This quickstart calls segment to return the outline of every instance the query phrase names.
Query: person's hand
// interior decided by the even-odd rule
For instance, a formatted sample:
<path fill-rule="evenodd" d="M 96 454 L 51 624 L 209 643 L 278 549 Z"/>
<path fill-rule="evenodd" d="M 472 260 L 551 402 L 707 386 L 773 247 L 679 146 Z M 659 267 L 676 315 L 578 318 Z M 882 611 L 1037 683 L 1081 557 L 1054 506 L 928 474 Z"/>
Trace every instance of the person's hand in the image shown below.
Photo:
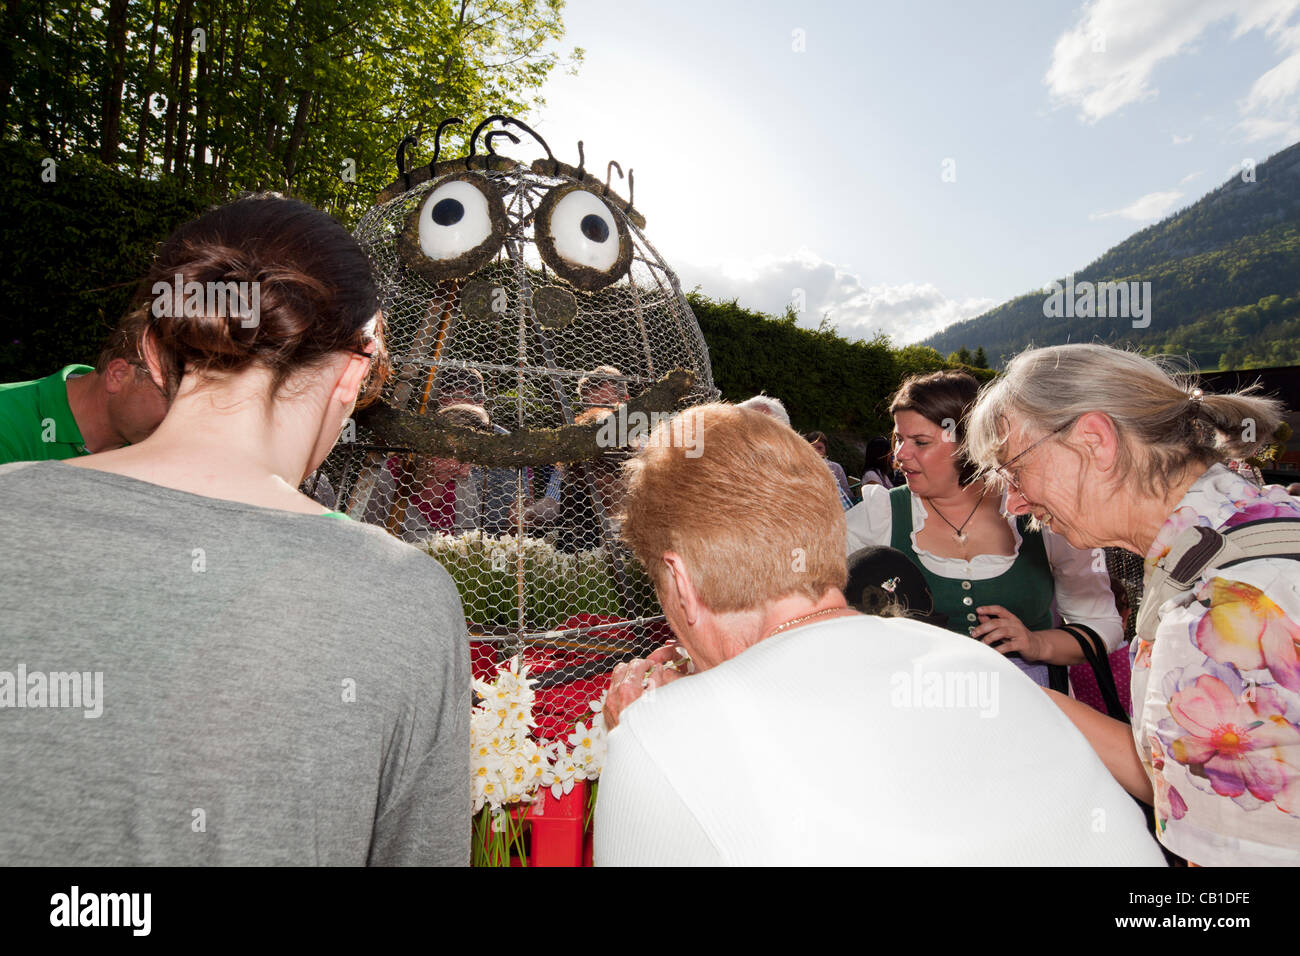
<path fill-rule="evenodd" d="M 607 732 L 615 728 L 623 710 L 642 695 L 646 689 L 663 686 L 690 673 L 691 669 L 690 659 L 674 640 L 655 650 L 648 657 L 619 664 L 613 670 L 603 709 L 604 722 Z"/>
<path fill-rule="evenodd" d="M 975 608 L 981 622 L 970 635 L 1004 654 L 1019 652 L 1024 660 L 1039 661 L 1047 652 L 1044 642 L 1035 632 L 1030 631 L 1018 617 L 1002 606 L 990 605 Z"/>

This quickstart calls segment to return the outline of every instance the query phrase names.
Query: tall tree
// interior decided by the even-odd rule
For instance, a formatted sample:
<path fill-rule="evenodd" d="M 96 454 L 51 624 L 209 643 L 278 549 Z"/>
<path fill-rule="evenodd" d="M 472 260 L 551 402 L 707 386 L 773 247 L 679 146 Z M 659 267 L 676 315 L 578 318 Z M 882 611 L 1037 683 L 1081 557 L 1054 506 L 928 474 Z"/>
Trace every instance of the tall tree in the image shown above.
<path fill-rule="evenodd" d="M 145 159 L 146 138 L 148 131 L 151 112 L 151 100 L 157 89 L 154 73 L 161 0 L 154 0 L 149 32 L 149 39 L 147 47 L 147 63 L 140 84 L 140 97 L 137 146 L 134 168 L 137 176 L 141 173 Z"/>
<path fill-rule="evenodd" d="M 100 158 L 104 163 L 116 163 L 122 110 L 122 95 L 126 69 L 127 0 L 109 0 L 107 25 L 109 70 L 104 79 L 102 121 L 100 136 Z"/>
<path fill-rule="evenodd" d="M 299 0 L 97 0 L 3 0 L 3 20 L 15 33 L 0 43 L 0 82 L 10 91 L 0 109 L 0 136 L 40 141 L 50 152 L 87 152 L 143 177 L 172 176 L 210 181 L 217 190 L 285 188 L 348 219 L 368 205 L 373 193 L 395 177 L 393 159 L 398 141 L 420 128 L 426 136 L 410 153 L 417 163 L 430 145 L 427 135 L 442 117 L 462 114 L 468 121 L 494 113 L 524 114 L 541 99 L 537 90 L 556 67 L 581 61 L 582 50 L 561 54 L 563 0 L 350 0 L 347 4 Z M 444 156 L 459 148 L 470 126 L 455 129 L 444 145 Z"/>

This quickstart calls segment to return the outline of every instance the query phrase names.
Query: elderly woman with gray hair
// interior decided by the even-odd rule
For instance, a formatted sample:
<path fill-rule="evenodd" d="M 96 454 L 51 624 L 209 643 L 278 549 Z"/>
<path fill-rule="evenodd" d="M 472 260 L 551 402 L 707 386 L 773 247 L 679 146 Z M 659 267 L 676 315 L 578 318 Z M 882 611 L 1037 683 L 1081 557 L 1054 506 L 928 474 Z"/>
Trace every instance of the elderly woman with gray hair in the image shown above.
<path fill-rule="evenodd" d="M 1209 395 L 1159 361 L 1100 345 L 1076 344 L 1026 351 L 1011 362 L 1003 376 L 985 388 L 970 416 L 967 454 L 1008 488 L 1008 509 L 1033 516 L 1079 548 L 1120 547 L 1146 557 L 1145 588 L 1132 660 L 1132 728 L 1060 695 L 1054 696 L 1127 790 L 1154 805 L 1158 835 L 1167 848 L 1198 865 L 1300 864 L 1300 567 L 1300 504 L 1278 487 L 1260 488 L 1224 467 L 1223 459 L 1249 456 L 1274 437 L 1282 410 L 1278 402 L 1244 393 Z"/>

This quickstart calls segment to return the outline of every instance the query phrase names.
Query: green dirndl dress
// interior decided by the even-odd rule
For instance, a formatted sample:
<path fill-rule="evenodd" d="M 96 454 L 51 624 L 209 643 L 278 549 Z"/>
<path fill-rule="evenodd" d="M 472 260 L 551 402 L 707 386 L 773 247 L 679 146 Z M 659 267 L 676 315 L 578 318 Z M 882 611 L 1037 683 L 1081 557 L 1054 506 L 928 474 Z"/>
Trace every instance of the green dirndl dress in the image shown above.
<path fill-rule="evenodd" d="M 913 529 L 911 492 L 905 485 L 890 490 L 892 529 L 890 546 L 906 555 L 923 573 L 932 594 L 936 611 L 948 615 L 947 629 L 968 636 L 980 622 L 974 609 L 987 605 L 1000 605 L 1018 617 L 1030 631 L 1048 630 L 1055 626 L 1052 610 L 1055 585 L 1041 533 L 1028 528 L 1028 516 L 1019 516 L 1017 525 L 1022 541 L 1013 566 L 998 577 L 982 580 L 950 578 L 937 575 L 924 566 L 916 554 L 911 541 Z M 1037 684 L 1048 686 L 1048 664 L 1024 661 L 1017 653 L 1008 657 Z"/>

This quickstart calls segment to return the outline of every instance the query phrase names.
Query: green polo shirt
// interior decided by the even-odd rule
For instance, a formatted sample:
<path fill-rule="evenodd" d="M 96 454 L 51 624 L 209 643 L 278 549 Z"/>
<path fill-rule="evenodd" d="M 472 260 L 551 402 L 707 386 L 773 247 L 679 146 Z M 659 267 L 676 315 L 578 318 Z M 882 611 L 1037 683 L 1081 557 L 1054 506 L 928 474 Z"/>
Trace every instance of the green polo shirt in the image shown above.
<path fill-rule="evenodd" d="M 32 381 L 0 385 L 0 464 L 19 461 L 65 459 L 87 454 L 79 428 L 69 406 L 67 391 L 67 377 L 92 372 L 94 367 L 74 364 L 44 378 Z"/>

